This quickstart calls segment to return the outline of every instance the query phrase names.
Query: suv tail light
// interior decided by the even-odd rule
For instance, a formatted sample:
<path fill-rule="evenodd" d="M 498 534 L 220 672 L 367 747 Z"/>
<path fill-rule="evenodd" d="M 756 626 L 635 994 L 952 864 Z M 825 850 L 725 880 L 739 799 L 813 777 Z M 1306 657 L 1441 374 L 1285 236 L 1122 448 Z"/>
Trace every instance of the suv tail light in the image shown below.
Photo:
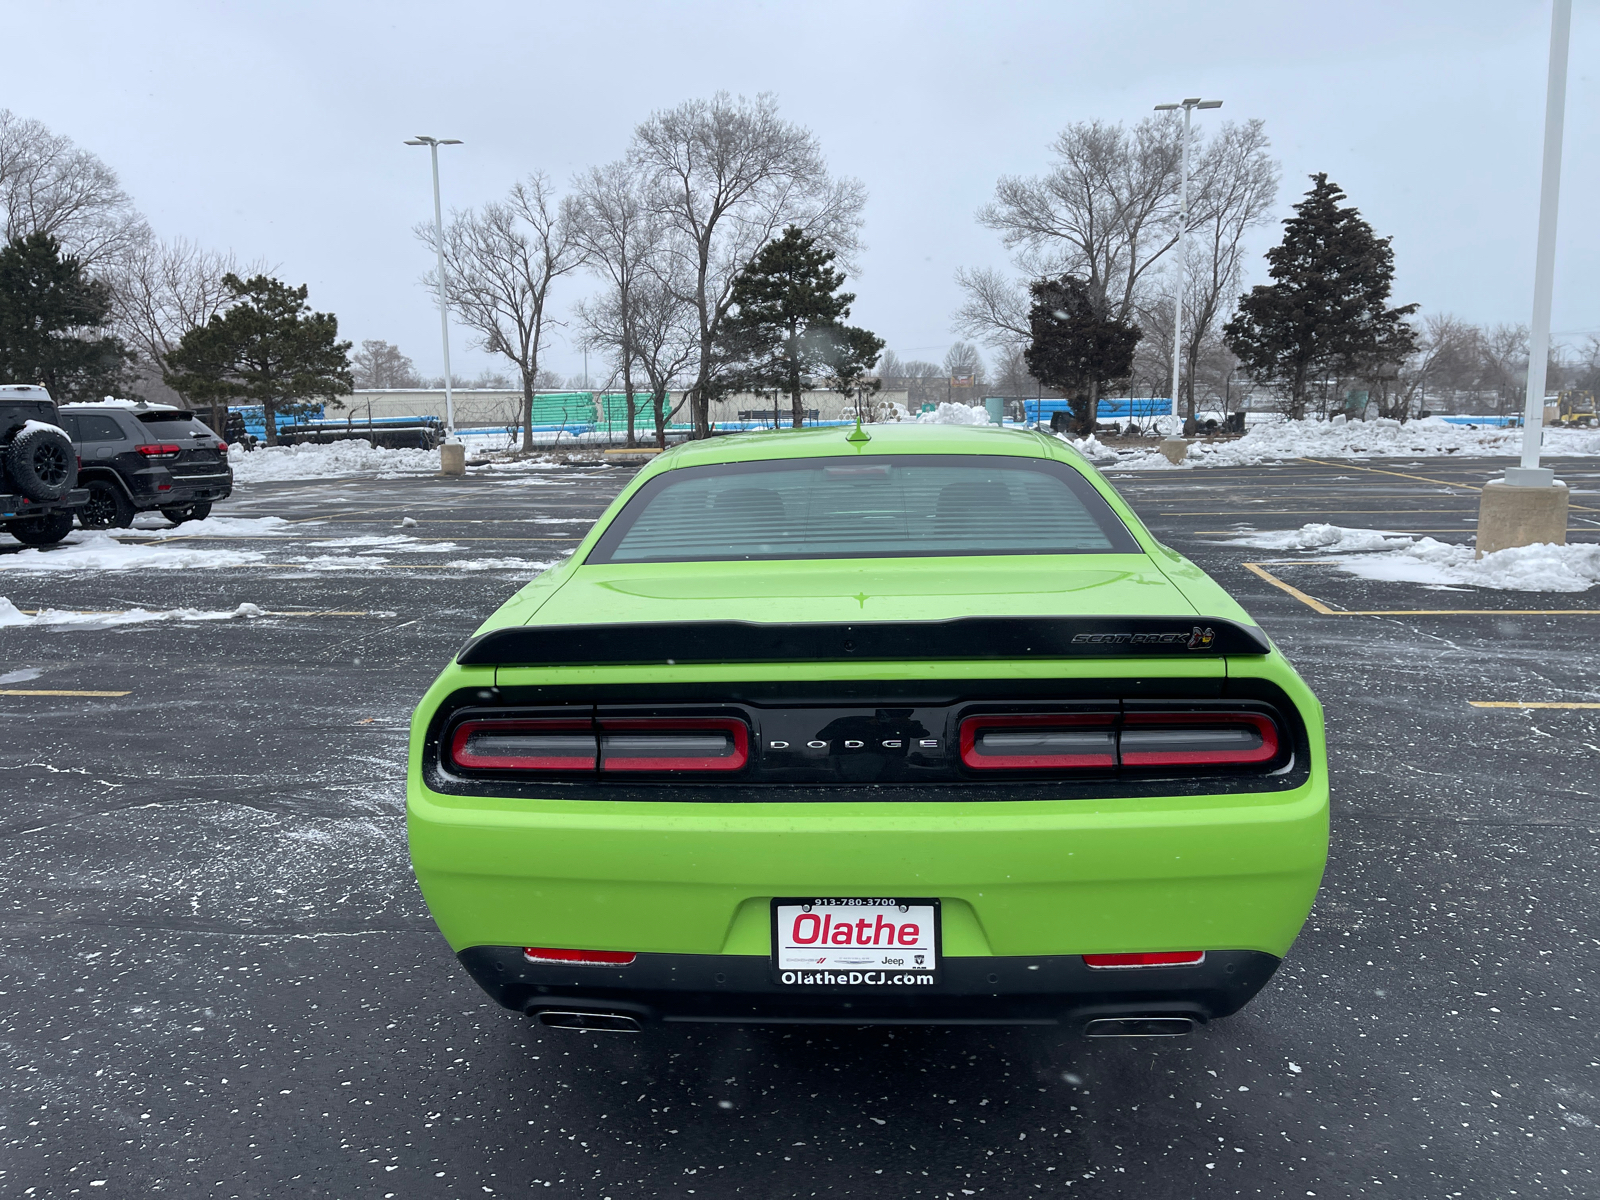
<path fill-rule="evenodd" d="M 600 731 L 601 772 L 638 771 L 735 771 L 744 767 L 749 757 L 748 731 L 743 722 L 732 718 L 604 718 L 599 721 Z"/>
<path fill-rule="evenodd" d="M 217 441 L 216 447 L 219 454 L 225 457 L 228 453 L 228 444 L 224 441 Z"/>
<path fill-rule="evenodd" d="M 692 772 L 731 772 L 741 770 L 749 760 L 750 741 L 747 726 L 736 718 L 604 718 L 596 722 L 583 718 L 472 719 L 460 723 L 450 735 L 449 754 L 456 766 L 469 770 L 553 773 Z"/>
<path fill-rule="evenodd" d="M 174 458 L 182 451 L 179 445 L 162 443 L 164 444 L 143 444 L 135 447 L 137 452 L 149 458 Z"/>
<path fill-rule="evenodd" d="M 1240 711 L 1148 712 L 1069 714 L 1007 714 L 968 716 L 960 724 L 960 754 L 964 766 L 978 771 L 1067 770 L 1187 766 L 1262 766 L 1278 758 L 1281 742 L 1277 723 L 1265 713 Z"/>

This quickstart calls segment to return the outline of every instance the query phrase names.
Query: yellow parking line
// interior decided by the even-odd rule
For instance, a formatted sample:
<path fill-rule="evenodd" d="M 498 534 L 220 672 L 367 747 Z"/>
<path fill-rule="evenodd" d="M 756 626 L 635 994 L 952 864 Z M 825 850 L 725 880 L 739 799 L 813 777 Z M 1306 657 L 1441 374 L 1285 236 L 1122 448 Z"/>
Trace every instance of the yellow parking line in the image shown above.
<path fill-rule="evenodd" d="M 1347 616 L 1395 616 L 1450 615 L 1513 616 L 1600 615 L 1600 609 L 1468 609 L 1350 610 L 1334 609 L 1273 575 L 1258 563 L 1242 563 L 1243 567 L 1274 586 L 1279 588 L 1322 615 Z M 1272 565 L 1327 565 L 1335 560 L 1297 560 L 1290 562 L 1276 562 Z"/>
<path fill-rule="evenodd" d="M 1468 701 L 1470 706 L 1481 708 L 1526 709 L 1600 709 L 1600 702 L 1525 702 L 1503 701 Z"/>
<path fill-rule="evenodd" d="M 1336 464 L 1310 458 L 1304 458 L 1300 461 L 1326 466 L 1335 466 L 1410 479 L 1478 492 L 1483 491 L 1481 486 L 1436 479 L 1404 472 L 1361 466 L 1353 463 L 1345 464 Z M 1588 512 L 1600 510 L 1582 505 L 1569 503 L 1569 509 Z"/>
<path fill-rule="evenodd" d="M 57 690 L 4 689 L 0 691 L 0 696 L 82 697 L 109 698 L 123 697 L 132 694 L 128 691 Z"/>

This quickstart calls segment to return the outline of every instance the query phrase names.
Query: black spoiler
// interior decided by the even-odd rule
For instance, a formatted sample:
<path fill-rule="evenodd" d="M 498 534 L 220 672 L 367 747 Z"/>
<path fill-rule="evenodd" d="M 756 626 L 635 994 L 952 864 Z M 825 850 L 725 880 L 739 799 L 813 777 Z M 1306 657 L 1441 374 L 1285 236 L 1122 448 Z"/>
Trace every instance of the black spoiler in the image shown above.
<path fill-rule="evenodd" d="M 1261 629 L 1226 619 L 1142 617 L 1014 617 L 961 617 L 942 621 L 777 624 L 731 621 L 525 626 L 496 629 L 470 640 L 457 656 L 459 665 L 547 666 L 721 664 L 747 662 L 1011 660 L 1039 658 L 1173 657 L 1268 654 L 1271 646 Z"/>

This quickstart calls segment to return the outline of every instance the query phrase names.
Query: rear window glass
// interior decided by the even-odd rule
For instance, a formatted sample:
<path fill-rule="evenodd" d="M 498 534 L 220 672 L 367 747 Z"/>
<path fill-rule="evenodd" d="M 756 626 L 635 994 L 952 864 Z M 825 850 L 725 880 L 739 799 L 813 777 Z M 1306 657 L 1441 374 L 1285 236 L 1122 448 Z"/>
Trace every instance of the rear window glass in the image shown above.
<path fill-rule="evenodd" d="M 994 456 L 900 455 L 739 463 L 668 471 L 646 483 L 605 531 L 586 561 L 600 563 L 1140 552 L 1138 543 L 1087 479 L 1067 465 L 1048 460 Z"/>
<path fill-rule="evenodd" d="M 165 437 L 181 436 L 192 433 L 210 436 L 210 430 L 191 413 L 179 411 L 157 411 L 137 413 L 139 420 L 150 428 L 150 432 Z"/>

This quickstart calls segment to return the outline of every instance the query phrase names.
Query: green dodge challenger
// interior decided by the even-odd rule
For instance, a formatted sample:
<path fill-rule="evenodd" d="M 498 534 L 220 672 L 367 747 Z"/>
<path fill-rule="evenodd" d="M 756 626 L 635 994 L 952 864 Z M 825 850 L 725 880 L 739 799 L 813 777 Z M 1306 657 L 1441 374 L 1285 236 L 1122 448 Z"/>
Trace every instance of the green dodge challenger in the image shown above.
<path fill-rule="evenodd" d="M 622 492 L 566 563 L 524 587 L 479 629 L 421 700 L 411 730 L 407 811 L 412 863 L 431 912 L 462 965 L 495 1000 L 550 1025 L 631 1030 L 651 1021 L 1070 1024 L 1093 1035 L 1171 1034 L 1235 1012 L 1268 982 L 1309 914 L 1328 854 L 1328 781 L 1318 700 L 1249 616 L 1207 574 L 1156 541 L 1110 485 L 1073 450 L 1047 435 L 995 428 L 900 424 L 730 436 L 687 444 L 661 455 Z"/>

